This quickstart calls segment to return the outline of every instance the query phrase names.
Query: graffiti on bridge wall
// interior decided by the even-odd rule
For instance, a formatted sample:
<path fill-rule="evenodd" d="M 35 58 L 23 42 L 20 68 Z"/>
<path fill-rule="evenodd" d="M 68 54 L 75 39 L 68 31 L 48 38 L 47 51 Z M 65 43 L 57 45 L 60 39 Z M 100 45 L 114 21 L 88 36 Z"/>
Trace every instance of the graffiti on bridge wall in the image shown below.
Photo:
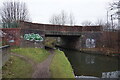
<path fill-rule="evenodd" d="M 38 42 L 43 41 L 43 38 L 38 34 L 30 33 L 32 34 L 28 33 L 30 34 L 24 34 L 24 39 L 29 41 L 33 41 Z"/>
<path fill-rule="evenodd" d="M 87 40 L 86 38 L 86 47 L 89 48 L 95 48 L 95 39 L 88 38 Z"/>

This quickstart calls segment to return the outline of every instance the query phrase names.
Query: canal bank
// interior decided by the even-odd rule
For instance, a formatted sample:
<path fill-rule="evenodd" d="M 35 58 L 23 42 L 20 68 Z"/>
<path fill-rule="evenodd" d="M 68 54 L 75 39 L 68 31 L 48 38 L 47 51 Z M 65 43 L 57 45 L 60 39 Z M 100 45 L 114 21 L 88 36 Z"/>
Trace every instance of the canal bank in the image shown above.
<path fill-rule="evenodd" d="M 109 49 L 103 50 L 105 49 L 99 49 L 95 48 L 97 49 L 93 48 L 88 48 L 82 49 L 84 48 L 79 49 L 67 48 L 59 45 L 55 45 L 56 49 L 57 48 L 67 49 L 80 52 L 88 54 L 94 54 L 108 56 L 119 56 L 120 58 L 120 52 L 116 52 Z M 108 50 L 108 52 L 105 51 Z"/>
<path fill-rule="evenodd" d="M 32 78 L 32 72 L 33 74 L 35 70 L 35 77 L 33 78 L 40 78 L 41 75 L 43 77 L 41 78 L 45 78 L 46 74 L 45 72 L 47 67 L 48 68 L 49 66 L 49 70 L 46 70 L 50 72 L 50 76 L 47 77 L 50 78 L 75 78 L 74 73 L 73 75 L 73 70 L 68 60 L 63 52 L 58 50 L 53 50 L 51 51 L 39 48 L 18 48 L 14 49 L 11 49 L 12 53 L 11 53 L 12 55 L 7 63 L 3 66 L 2 70 L 3 72 L 2 76 L 4 77 L 2 78 Z M 50 62 L 49 56 L 53 55 L 54 53 L 54 55 L 51 59 L 51 60 Z M 36 71 L 38 71 L 37 75 L 39 76 L 36 76 Z M 50 63 L 47 65 L 45 64 Z M 44 74 L 45 73 L 45 76 L 43 76 Z M 41 73 L 42 70 L 42 75 Z M 37 67 L 39 68 L 36 68 Z"/>
<path fill-rule="evenodd" d="M 74 71 L 76 77 L 77 76 L 89 76 L 100 77 L 100 78 L 102 77 L 102 73 L 109 72 L 119 71 L 120 69 L 119 63 L 120 59 L 119 57 L 115 56 L 109 56 L 103 55 L 99 55 L 99 53 L 93 54 L 95 53 L 86 53 L 74 50 L 68 49 L 58 48 L 63 51 L 68 58 L 68 59 L 70 62 Z"/>

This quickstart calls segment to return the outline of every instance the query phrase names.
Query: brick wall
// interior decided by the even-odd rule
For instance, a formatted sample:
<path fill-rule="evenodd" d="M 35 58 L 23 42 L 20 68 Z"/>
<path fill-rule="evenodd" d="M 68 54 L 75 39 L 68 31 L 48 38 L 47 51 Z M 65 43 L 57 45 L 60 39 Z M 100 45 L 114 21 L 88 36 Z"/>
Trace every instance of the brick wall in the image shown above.
<path fill-rule="evenodd" d="M 119 50 L 120 46 L 119 43 L 120 45 L 120 31 L 110 32 L 112 31 L 104 31 L 102 36 L 102 40 L 104 47 L 108 48 L 112 48 L 118 50 Z"/>
<path fill-rule="evenodd" d="M 83 26 L 82 30 L 83 32 L 86 31 L 101 31 L 102 30 L 102 26 Z"/>
<path fill-rule="evenodd" d="M 2 42 L 10 45 L 14 45 L 19 46 L 20 42 L 20 29 L 18 28 L 1 28 L 0 31 L 1 29 L 3 33 L 2 36 L 3 34 L 2 38 Z"/>
<path fill-rule="evenodd" d="M 44 35 L 45 37 L 44 32 L 45 31 L 42 31 L 34 29 L 21 29 L 20 35 L 21 33 L 20 40 L 21 38 L 20 45 L 22 47 L 31 47 L 36 48 L 34 47 L 39 48 L 44 48 L 44 44 L 43 46 L 44 40 Z M 25 34 L 39 34 L 43 39 L 43 41 L 38 41 L 32 40 L 34 41 L 28 40 L 27 40 L 24 38 Z"/>
<path fill-rule="evenodd" d="M 21 28 L 24 29 L 38 29 L 44 31 L 69 31 L 76 32 L 80 32 L 84 31 L 82 32 L 87 31 L 101 31 L 102 30 L 102 26 L 71 26 L 63 25 L 65 26 L 59 25 L 45 24 L 34 23 L 28 22 L 21 22 L 20 25 Z"/>
<path fill-rule="evenodd" d="M 30 34 L 35 33 L 33 34 L 38 34 L 42 37 L 44 38 L 44 31 L 42 31 L 34 29 L 26 29 L 12 28 L 3 28 L 1 29 L 0 30 L 4 31 L 3 32 L 2 39 L 3 45 L 7 44 L 8 45 L 14 46 L 27 47 L 40 47 L 40 48 L 44 47 L 43 42 L 44 41 L 34 42 L 36 41 L 25 40 L 24 37 L 25 34 Z"/>
<path fill-rule="evenodd" d="M 84 32 L 86 33 L 82 33 L 81 40 L 81 44 L 82 48 L 87 48 L 86 44 L 87 45 L 86 39 L 87 41 L 87 39 L 94 40 L 95 46 L 95 48 L 99 48 L 103 45 L 102 44 L 101 40 L 102 32 Z"/>

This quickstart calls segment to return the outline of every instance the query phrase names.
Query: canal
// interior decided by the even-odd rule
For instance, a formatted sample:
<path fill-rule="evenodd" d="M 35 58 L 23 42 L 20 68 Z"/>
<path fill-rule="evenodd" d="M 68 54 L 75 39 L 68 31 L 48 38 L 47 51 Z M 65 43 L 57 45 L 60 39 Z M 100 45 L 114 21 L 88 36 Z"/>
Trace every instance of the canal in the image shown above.
<path fill-rule="evenodd" d="M 61 48 L 59 49 L 63 51 L 70 62 L 74 71 L 75 76 L 89 76 L 102 77 L 102 73 L 105 72 L 107 72 L 118 71 L 119 67 L 118 66 L 119 62 L 118 57 L 112 56 L 107 56 L 98 54 L 84 53 L 79 51 L 67 49 L 63 49 Z"/>

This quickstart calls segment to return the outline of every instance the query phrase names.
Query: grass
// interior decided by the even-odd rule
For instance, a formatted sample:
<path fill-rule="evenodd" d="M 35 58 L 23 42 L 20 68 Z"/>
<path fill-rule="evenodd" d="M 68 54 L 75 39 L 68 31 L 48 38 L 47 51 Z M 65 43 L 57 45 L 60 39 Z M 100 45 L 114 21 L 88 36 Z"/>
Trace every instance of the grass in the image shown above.
<path fill-rule="evenodd" d="M 33 70 L 32 65 L 22 59 L 18 57 L 12 56 L 8 62 L 7 62 L 5 66 L 3 66 L 3 78 L 31 78 L 31 76 L 33 72 Z M 62 51 L 55 50 L 55 56 L 54 56 L 50 66 L 51 76 L 51 78 L 74 78 L 74 76 L 72 68 L 68 60 Z M 38 63 L 39 63 L 46 59 L 50 54 L 49 52 L 44 49 L 34 48 L 19 48 L 15 49 L 12 49 L 11 51 L 20 55 L 22 55 L 27 57 L 33 60 Z"/>
<path fill-rule="evenodd" d="M 19 48 L 15 49 L 12 49 L 11 51 L 18 54 L 25 56 L 31 59 L 37 63 L 39 63 L 46 59 L 50 54 L 44 49 L 38 48 Z"/>
<path fill-rule="evenodd" d="M 12 56 L 9 61 L 5 64 L 5 67 L 4 65 L 2 69 L 3 71 L 3 78 L 31 78 L 33 71 L 32 65 L 29 63 L 18 57 Z M 45 49 L 35 48 L 19 48 L 15 49 L 12 49 L 11 51 L 17 54 L 25 56 L 31 59 L 37 63 L 39 63 L 46 59 L 49 55 L 51 53 L 48 53 Z"/>
<path fill-rule="evenodd" d="M 56 50 L 55 53 L 56 53 L 52 61 L 50 67 L 50 69 L 52 76 L 50 77 L 55 78 L 74 78 L 74 76 L 72 68 L 68 60 L 62 51 L 60 51 Z"/>
<path fill-rule="evenodd" d="M 33 70 L 32 69 L 32 65 L 21 59 L 17 57 L 13 56 L 11 56 L 10 60 L 7 62 L 5 66 L 4 65 L 2 69 L 3 75 L 2 74 L 3 78 L 30 78 L 32 74 Z"/>

